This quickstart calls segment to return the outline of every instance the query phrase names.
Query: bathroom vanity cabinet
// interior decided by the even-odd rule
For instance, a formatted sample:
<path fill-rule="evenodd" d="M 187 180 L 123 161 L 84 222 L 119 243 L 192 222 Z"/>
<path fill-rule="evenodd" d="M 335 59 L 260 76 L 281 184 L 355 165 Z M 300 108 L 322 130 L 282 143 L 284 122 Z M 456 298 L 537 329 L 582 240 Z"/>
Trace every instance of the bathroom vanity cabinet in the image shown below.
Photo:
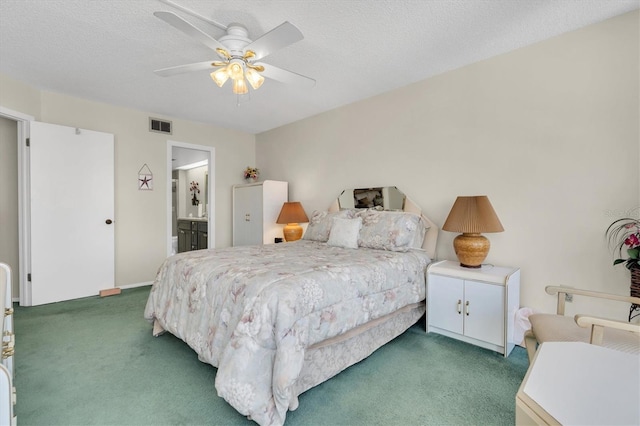
<path fill-rule="evenodd" d="M 189 218 L 183 218 L 177 220 L 178 246 L 178 253 L 195 250 L 204 249 L 208 248 L 208 223 L 207 219 Z"/>

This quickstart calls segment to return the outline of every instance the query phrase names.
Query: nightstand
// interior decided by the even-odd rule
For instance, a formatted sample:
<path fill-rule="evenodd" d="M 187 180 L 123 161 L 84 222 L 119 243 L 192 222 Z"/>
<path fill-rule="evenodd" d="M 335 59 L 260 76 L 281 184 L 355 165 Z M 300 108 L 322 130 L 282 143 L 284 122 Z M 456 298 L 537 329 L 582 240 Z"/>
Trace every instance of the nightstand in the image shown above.
<path fill-rule="evenodd" d="M 501 353 L 506 357 L 517 343 L 513 341 L 515 314 L 519 308 L 520 274 L 519 268 L 484 265 L 480 268 L 466 268 L 453 261 L 440 261 L 430 265 L 427 270 L 427 332 L 434 332 Z"/>

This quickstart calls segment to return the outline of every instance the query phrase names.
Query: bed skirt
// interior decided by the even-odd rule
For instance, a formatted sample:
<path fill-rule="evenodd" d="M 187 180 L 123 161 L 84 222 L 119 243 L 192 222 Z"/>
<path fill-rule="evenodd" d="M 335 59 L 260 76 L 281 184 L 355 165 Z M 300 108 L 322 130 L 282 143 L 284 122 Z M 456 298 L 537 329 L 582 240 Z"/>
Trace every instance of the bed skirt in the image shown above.
<path fill-rule="evenodd" d="M 299 395 L 336 375 L 348 367 L 366 358 L 379 348 L 404 332 L 419 320 L 425 313 L 425 302 L 423 301 L 405 307 L 395 312 L 360 326 L 344 334 L 313 345 L 306 349 L 304 363 L 296 384 L 295 391 Z"/>
<path fill-rule="evenodd" d="M 295 410 L 298 406 L 298 396 L 308 390 L 328 380 L 347 368 L 361 361 L 378 349 L 403 333 L 420 319 L 426 313 L 426 303 L 424 301 L 408 305 L 397 311 L 362 325 L 343 334 L 310 346 L 305 352 L 304 362 L 294 389 L 294 395 L 288 409 Z M 153 327 L 153 335 L 157 337 L 166 331 L 156 318 Z"/>

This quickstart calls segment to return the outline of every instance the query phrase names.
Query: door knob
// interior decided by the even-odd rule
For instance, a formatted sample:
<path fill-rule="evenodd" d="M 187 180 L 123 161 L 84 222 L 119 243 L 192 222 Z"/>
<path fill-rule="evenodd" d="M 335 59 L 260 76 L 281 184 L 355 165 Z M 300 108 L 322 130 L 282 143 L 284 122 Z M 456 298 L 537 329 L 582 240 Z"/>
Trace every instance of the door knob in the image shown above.
<path fill-rule="evenodd" d="M 114 222 L 110 219 L 108 219 L 104 222 L 108 225 L 109 225 L 113 223 Z"/>

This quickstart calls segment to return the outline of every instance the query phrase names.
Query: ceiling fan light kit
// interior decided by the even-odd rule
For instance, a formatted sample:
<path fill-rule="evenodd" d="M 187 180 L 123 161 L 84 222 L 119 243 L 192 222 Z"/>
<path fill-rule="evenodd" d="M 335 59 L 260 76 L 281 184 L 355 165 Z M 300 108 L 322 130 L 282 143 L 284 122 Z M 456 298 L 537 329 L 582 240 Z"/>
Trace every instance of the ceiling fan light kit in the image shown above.
<path fill-rule="evenodd" d="M 179 16 L 171 12 L 154 12 L 155 16 L 188 35 L 215 51 L 224 61 L 201 62 L 156 70 L 155 73 L 161 76 L 168 76 L 218 67 L 210 73 L 212 80 L 221 88 L 229 78 L 233 81 L 232 90 L 234 94 L 242 95 L 248 93 L 247 81 L 255 91 L 261 87 L 266 77 L 284 83 L 296 84 L 302 87 L 311 87 L 316 84 L 314 79 L 270 65 L 266 69 L 263 64 L 257 64 L 253 62 L 262 59 L 277 50 L 303 39 L 302 33 L 292 24 L 285 22 L 252 42 L 248 37 L 248 30 L 241 25 L 236 23 L 229 24 L 226 30 L 227 34 L 218 41 Z"/>
<path fill-rule="evenodd" d="M 248 93 L 248 89 L 245 81 L 243 77 L 242 79 L 234 79 L 233 82 L 233 87 L 232 89 L 234 94 L 240 94 L 240 95 Z"/>
<path fill-rule="evenodd" d="M 222 68 L 220 68 L 210 74 L 211 77 L 216 84 L 220 87 L 222 87 L 229 77 L 229 73 L 227 71 L 226 67 Z"/>
<path fill-rule="evenodd" d="M 259 74 L 257 70 L 250 68 L 249 67 L 246 71 L 246 76 L 247 80 L 250 84 L 254 90 L 256 90 L 262 85 L 264 81 L 264 77 Z"/>
<path fill-rule="evenodd" d="M 214 82 L 221 88 L 230 77 L 233 81 L 232 89 L 234 94 L 246 94 L 248 90 L 244 79 L 246 79 L 254 90 L 257 90 L 263 83 L 265 79 L 258 73 L 264 70 L 264 67 L 250 65 L 245 58 L 253 55 L 253 51 L 247 51 L 247 54 L 242 59 L 232 58 L 228 63 L 224 62 L 213 62 L 212 65 L 221 67 L 210 74 Z"/>

